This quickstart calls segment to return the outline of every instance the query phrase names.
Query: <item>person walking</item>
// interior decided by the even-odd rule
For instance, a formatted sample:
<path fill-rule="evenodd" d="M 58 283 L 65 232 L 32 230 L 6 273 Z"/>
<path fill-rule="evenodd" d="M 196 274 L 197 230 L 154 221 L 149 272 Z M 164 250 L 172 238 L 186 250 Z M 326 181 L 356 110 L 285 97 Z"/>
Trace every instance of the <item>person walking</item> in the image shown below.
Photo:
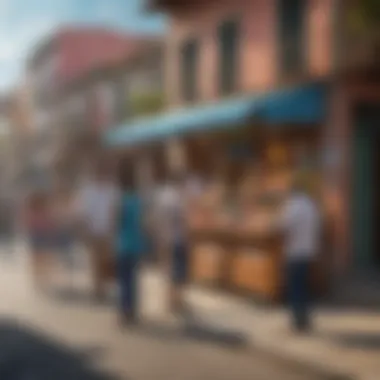
<path fill-rule="evenodd" d="M 28 196 L 23 211 L 23 222 L 29 245 L 31 255 L 33 278 L 35 287 L 39 290 L 45 290 L 47 285 L 47 279 L 48 273 L 51 268 L 50 264 L 53 244 L 52 244 L 54 224 L 54 220 L 52 216 L 51 206 L 49 196 L 42 192 L 35 192 Z"/>
<path fill-rule="evenodd" d="M 281 226 L 285 239 L 285 252 L 287 272 L 287 287 L 294 329 L 301 332 L 308 331 L 311 327 L 310 315 L 311 299 L 312 295 L 311 288 L 312 267 L 317 257 L 320 245 L 321 234 L 320 215 L 317 204 L 309 194 L 306 177 L 298 176 L 295 179 L 291 193 L 285 203 L 283 212 L 280 220 Z"/>
<path fill-rule="evenodd" d="M 55 198 L 54 206 L 54 214 L 56 222 L 56 227 L 55 236 L 56 246 L 59 256 L 60 262 L 69 270 L 70 280 L 70 288 L 72 285 L 72 278 L 74 269 L 76 264 L 74 248 L 74 245 L 76 241 L 76 234 L 75 229 L 77 220 L 75 210 L 72 193 L 69 189 L 61 189 Z"/>
<path fill-rule="evenodd" d="M 13 223 L 12 216 L 15 210 L 12 209 L 12 204 L 10 198 L 5 198 L 5 197 L 1 199 L 0 204 L 1 211 L 0 214 L 0 237 L 1 247 L 0 251 L 4 254 L 5 257 L 10 257 L 12 252 L 13 244 Z"/>
<path fill-rule="evenodd" d="M 120 322 L 123 326 L 137 321 L 138 303 L 138 270 L 142 255 L 145 251 L 147 242 L 146 237 L 143 213 L 143 203 L 141 197 L 138 193 L 136 183 L 136 179 L 132 168 L 125 164 L 119 168 L 119 177 L 121 192 L 121 198 L 116 223 L 116 238 L 117 268 L 120 296 L 119 312 Z"/>
<path fill-rule="evenodd" d="M 84 231 L 84 237 L 89 250 L 94 287 L 94 297 L 99 300 L 104 299 L 106 282 L 112 273 L 112 262 L 113 258 L 112 249 L 112 241 L 114 233 L 114 217 L 119 195 L 116 187 L 111 178 L 109 168 L 103 164 L 95 168 L 92 178 L 84 184 L 79 191 L 79 195 L 77 201 L 77 211 L 82 222 Z"/>
<path fill-rule="evenodd" d="M 182 313 L 185 311 L 184 290 L 188 278 L 189 255 L 187 227 L 187 204 L 188 200 L 185 176 L 179 173 L 172 175 L 172 176 L 162 192 L 160 201 L 161 207 L 161 213 L 160 223 L 164 240 L 165 252 L 167 256 L 166 262 L 169 264 L 171 281 L 170 296 L 170 306 L 173 313 Z"/>

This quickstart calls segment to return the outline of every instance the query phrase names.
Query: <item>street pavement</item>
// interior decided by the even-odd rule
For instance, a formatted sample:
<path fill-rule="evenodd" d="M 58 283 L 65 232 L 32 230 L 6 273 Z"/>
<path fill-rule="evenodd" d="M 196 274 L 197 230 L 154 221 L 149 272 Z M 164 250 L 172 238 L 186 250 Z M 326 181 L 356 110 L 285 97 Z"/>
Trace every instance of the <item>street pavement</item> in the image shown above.
<path fill-rule="evenodd" d="M 180 322 L 173 319 L 167 313 L 166 286 L 159 286 L 151 279 L 142 277 L 141 281 L 142 313 L 141 326 L 121 331 L 117 325 L 113 302 L 101 305 L 93 303 L 90 297 L 88 276 L 84 275 L 85 264 L 76 276 L 68 277 L 63 270 L 57 268 L 54 272 L 52 281 L 55 291 L 47 295 L 36 294 L 30 285 L 27 257 L 21 248 L 16 250 L 12 258 L 7 257 L 0 259 L 0 310 L 1 318 L 0 331 L 0 352 L 4 352 L 1 345 L 9 345 L 10 333 L 6 344 L 2 338 L 1 332 L 8 327 L 11 330 L 18 326 L 19 335 L 32 336 L 44 342 L 49 341 L 58 351 L 71 352 L 78 356 L 77 367 L 83 369 L 84 365 L 79 363 L 81 355 L 86 357 L 86 365 L 93 370 L 99 370 L 111 373 L 118 379 L 134 380 L 209 380 L 213 379 L 228 380 L 266 380 L 270 379 L 293 380 L 315 380 L 320 379 L 313 375 L 287 365 L 246 347 L 243 339 L 233 339 L 235 335 L 206 329 L 189 329 Z M 74 294 L 62 292 L 69 285 L 76 289 Z M 23 379 L 46 379 L 42 377 L 19 377 Z M 57 359 L 46 358 L 45 363 L 50 363 Z M 93 379 L 88 375 L 83 375 L 83 379 Z M 23 365 L 19 361 L 18 368 Z"/>

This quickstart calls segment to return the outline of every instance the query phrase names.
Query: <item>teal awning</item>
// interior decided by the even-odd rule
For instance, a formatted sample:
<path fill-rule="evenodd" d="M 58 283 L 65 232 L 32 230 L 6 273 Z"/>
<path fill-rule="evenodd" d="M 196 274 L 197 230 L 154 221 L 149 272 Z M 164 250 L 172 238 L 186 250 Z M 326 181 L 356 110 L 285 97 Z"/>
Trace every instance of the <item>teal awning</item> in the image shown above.
<path fill-rule="evenodd" d="M 131 122 L 108 131 L 105 137 L 107 145 L 115 147 L 120 146 L 128 146 L 151 141 L 163 140 L 168 137 L 176 136 L 203 131 L 218 130 L 228 128 L 234 128 L 245 125 L 251 120 L 255 118 L 271 124 L 314 124 L 321 123 L 325 117 L 326 109 L 326 87 L 321 84 L 312 84 L 238 99 L 222 101 L 215 104 L 189 108 Z"/>

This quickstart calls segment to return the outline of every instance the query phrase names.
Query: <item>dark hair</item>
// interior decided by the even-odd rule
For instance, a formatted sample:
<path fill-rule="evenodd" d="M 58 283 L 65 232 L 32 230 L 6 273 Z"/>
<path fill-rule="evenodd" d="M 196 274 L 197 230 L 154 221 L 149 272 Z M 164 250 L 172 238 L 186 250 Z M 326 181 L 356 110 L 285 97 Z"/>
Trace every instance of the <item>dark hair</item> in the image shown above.
<path fill-rule="evenodd" d="M 121 162 L 118 167 L 118 176 L 120 188 L 124 191 L 135 191 L 136 189 L 136 179 L 135 175 L 134 168 L 130 161 L 124 160 L 126 161 Z"/>

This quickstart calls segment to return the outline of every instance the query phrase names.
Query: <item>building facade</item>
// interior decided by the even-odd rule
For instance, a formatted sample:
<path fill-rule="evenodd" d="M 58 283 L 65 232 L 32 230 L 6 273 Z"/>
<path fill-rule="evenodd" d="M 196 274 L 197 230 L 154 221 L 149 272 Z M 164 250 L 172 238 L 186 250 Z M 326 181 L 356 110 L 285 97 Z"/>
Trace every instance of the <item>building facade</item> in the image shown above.
<path fill-rule="evenodd" d="M 60 96 L 59 102 L 65 110 L 61 119 L 65 126 L 63 129 L 64 133 L 60 141 L 67 141 L 62 147 L 60 160 L 66 161 L 66 165 L 76 167 L 68 162 L 74 163 L 78 159 L 78 153 L 86 155 L 84 148 L 85 144 L 92 145 L 92 149 L 102 155 L 109 156 L 106 152 L 100 153 L 103 149 L 101 142 L 101 137 L 107 130 L 123 124 L 132 119 L 158 112 L 162 109 L 164 100 L 163 89 L 163 45 L 159 38 L 145 36 L 138 39 L 138 44 L 117 62 L 109 63 L 89 71 L 67 86 Z M 89 159 L 89 154 L 85 161 Z"/>
<path fill-rule="evenodd" d="M 104 91 L 92 90 L 63 102 L 64 96 L 68 88 L 96 69 L 122 61 L 126 55 L 136 44 L 137 40 L 120 33 L 103 29 L 83 28 L 64 28 L 40 44 L 29 58 L 27 71 L 31 86 L 34 118 L 33 125 L 35 143 L 34 158 L 42 172 L 50 173 L 48 177 L 52 177 L 53 167 L 63 148 L 62 141 L 71 141 L 70 135 L 80 133 L 89 124 L 103 123 L 105 102 L 102 95 Z"/>
<path fill-rule="evenodd" d="M 261 1 L 240 0 L 234 1 L 224 0 L 222 1 L 184 2 L 176 6 L 169 2 L 156 2 L 156 6 L 171 13 L 170 31 L 167 38 L 166 87 L 170 106 L 175 107 L 189 103 L 183 93 L 184 79 L 180 79 L 192 70 L 190 62 L 185 69 L 181 63 L 189 57 L 194 60 L 196 75 L 192 84 L 194 94 L 192 103 L 212 102 L 222 97 L 268 90 L 287 84 L 323 77 L 330 74 L 333 66 L 334 56 L 333 36 L 335 11 L 333 0 L 312 0 L 287 2 L 275 0 Z M 223 45 L 224 53 L 219 47 Z"/>
<path fill-rule="evenodd" d="M 16 193 L 22 192 L 22 189 L 27 186 L 28 180 L 28 175 L 32 170 L 31 158 L 33 150 L 33 132 L 32 127 L 33 117 L 33 113 L 31 101 L 30 87 L 27 81 L 23 81 L 12 91 L 7 96 L 7 119 L 9 128 L 8 145 L 8 150 L 9 154 L 7 164 L 10 172 L 13 192 Z"/>
<path fill-rule="evenodd" d="M 328 274 L 330 279 L 349 278 L 357 271 L 367 274 L 371 271 L 380 280 L 380 264 L 378 242 L 377 181 L 377 126 L 379 122 L 380 67 L 375 43 L 369 41 L 368 35 L 355 32 L 350 22 L 352 14 L 363 3 L 355 1 L 319 0 L 270 0 L 266 1 L 232 0 L 185 1 L 152 0 L 149 9 L 166 12 L 169 16 L 170 29 L 166 38 L 165 71 L 165 90 L 168 103 L 168 112 L 158 118 L 128 125 L 117 133 L 110 134 L 108 141 L 111 145 L 132 147 L 165 145 L 173 139 L 187 145 L 187 152 L 201 169 L 209 161 L 211 167 L 206 176 L 220 176 L 220 169 L 228 167 L 236 191 L 236 180 L 243 177 L 243 172 L 264 177 L 251 190 L 252 194 L 267 181 L 278 190 L 286 181 L 284 172 L 275 179 L 270 178 L 275 166 L 277 171 L 288 162 L 290 171 L 313 167 L 314 175 L 309 180 L 317 180 L 320 191 L 321 209 L 326 217 L 327 236 L 324 240 L 324 275 Z M 228 281 L 234 278 L 234 286 L 253 289 L 271 296 L 281 287 L 281 271 L 275 259 L 276 253 L 260 256 L 253 246 L 251 254 L 237 250 L 236 257 L 230 260 L 233 273 L 229 273 Z M 216 245 L 215 256 L 221 255 L 220 241 Z M 263 283 L 255 283 L 254 278 L 264 278 Z M 238 132 L 242 124 L 247 126 L 246 131 Z M 236 132 L 226 133 L 227 127 Z"/>

